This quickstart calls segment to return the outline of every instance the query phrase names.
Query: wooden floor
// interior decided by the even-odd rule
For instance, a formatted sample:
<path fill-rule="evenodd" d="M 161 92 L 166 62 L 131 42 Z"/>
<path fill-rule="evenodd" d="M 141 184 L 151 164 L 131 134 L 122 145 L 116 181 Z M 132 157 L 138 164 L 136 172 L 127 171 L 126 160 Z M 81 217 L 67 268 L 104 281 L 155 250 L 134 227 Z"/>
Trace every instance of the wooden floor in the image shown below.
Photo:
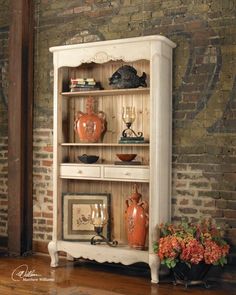
<path fill-rule="evenodd" d="M 35 256 L 14 258 L 4 257 L 0 257 L 0 294 L 3 295 L 11 294 L 16 295 L 39 294 L 48 294 L 52 295 L 56 294 L 69 295 L 117 295 L 121 294 L 134 295 L 178 295 L 182 294 L 205 295 L 236 295 L 236 285 L 222 284 L 214 282 L 209 289 L 199 286 L 191 286 L 186 289 L 183 285 L 174 286 L 169 278 L 164 277 L 159 284 L 151 284 L 148 269 L 144 270 L 140 270 L 140 268 L 127 268 L 107 265 L 103 265 L 82 261 L 71 262 L 64 259 L 60 259 L 60 266 L 55 269 L 49 267 L 50 261 L 48 256 L 33 255 Z"/>

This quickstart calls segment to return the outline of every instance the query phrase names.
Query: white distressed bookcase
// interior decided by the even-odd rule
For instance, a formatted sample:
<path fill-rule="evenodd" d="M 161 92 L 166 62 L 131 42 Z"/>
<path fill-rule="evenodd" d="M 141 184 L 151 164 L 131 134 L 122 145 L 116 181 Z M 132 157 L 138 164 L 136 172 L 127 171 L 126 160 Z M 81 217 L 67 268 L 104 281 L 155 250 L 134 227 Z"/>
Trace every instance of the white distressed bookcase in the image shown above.
<path fill-rule="evenodd" d="M 53 53 L 54 73 L 54 90 L 53 165 L 53 237 L 48 247 L 51 258 L 51 267 L 57 267 L 59 262 L 58 251 L 63 251 L 67 253 L 68 257 L 90 259 L 99 262 L 112 262 L 128 265 L 138 262 L 143 262 L 149 264 L 151 271 L 151 279 L 153 283 L 158 283 L 159 265 L 159 259 L 153 251 L 153 243 L 157 237 L 156 229 L 157 225 L 170 219 L 171 193 L 171 159 L 172 117 L 172 51 L 176 44 L 163 36 L 156 35 L 150 36 L 54 47 L 49 49 Z M 63 221 L 62 198 L 63 193 L 107 193 L 111 195 L 111 211 L 110 215 L 111 237 L 119 242 L 118 247 L 110 247 L 106 245 L 91 245 L 89 241 L 70 241 L 63 239 Z M 125 210 L 125 201 L 132 192 L 132 186 L 137 183 L 144 200 L 149 201 L 149 231 L 146 250 L 135 250 L 128 247 L 126 233 L 124 214 Z M 95 98 L 97 109 L 106 113 L 107 129 L 103 141 L 98 143 L 81 143 L 73 128 L 75 115 L 78 110 L 85 111 L 86 99 L 90 96 Z M 121 89 L 112 89 L 108 79 L 120 66 L 125 64 L 132 65 L 137 71 L 140 77 L 144 71 L 147 75 L 148 88 Z M 118 144 L 122 131 L 125 127 L 122 118 L 122 106 L 135 106 L 137 117 L 132 127 L 135 131 L 142 131 L 148 142 L 133 144 Z M 104 90 L 69 92 L 69 79 L 79 77 L 92 77 L 101 82 Z M 114 165 L 117 153 L 136 153 L 141 165 Z M 94 164 L 84 164 L 79 162 L 77 156 L 85 153 L 99 155 L 99 161 Z"/>

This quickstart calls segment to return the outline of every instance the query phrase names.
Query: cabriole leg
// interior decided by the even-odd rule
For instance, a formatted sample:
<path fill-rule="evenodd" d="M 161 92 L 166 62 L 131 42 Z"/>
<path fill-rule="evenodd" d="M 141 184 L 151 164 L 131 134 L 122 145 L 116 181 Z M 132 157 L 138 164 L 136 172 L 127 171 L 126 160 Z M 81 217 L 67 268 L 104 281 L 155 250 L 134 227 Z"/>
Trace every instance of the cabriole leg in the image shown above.
<path fill-rule="evenodd" d="M 48 248 L 49 254 L 51 258 L 51 267 L 57 267 L 59 262 L 58 253 L 57 246 L 56 242 L 52 241 L 50 243 L 49 241 Z"/>
<path fill-rule="evenodd" d="M 159 275 L 160 261 L 156 254 L 149 254 L 149 264 L 151 272 L 151 282 L 154 283 L 159 283 Z"/>

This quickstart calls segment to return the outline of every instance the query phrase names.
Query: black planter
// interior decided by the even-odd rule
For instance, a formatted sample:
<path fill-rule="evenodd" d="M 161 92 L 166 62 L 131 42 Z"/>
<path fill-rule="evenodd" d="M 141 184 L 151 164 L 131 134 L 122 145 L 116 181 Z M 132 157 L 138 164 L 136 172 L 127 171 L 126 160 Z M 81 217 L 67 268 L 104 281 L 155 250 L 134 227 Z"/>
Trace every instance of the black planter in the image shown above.
<path fill-rule="evenodd" d="M 173 272 L 175 280 L 174 284 L 182 284 L 186 286 L 184 287 L 188 287 L 190 285 L 204 284 L 206 288 L 208 286 L 205 280 L 206 275 L 209 270 L 211 266 L 212 265 L 204 264 L 206 263 L 192 264 L 190 267 L 184 263 L 179 262 L 176 265 L 173 269 Z"/>

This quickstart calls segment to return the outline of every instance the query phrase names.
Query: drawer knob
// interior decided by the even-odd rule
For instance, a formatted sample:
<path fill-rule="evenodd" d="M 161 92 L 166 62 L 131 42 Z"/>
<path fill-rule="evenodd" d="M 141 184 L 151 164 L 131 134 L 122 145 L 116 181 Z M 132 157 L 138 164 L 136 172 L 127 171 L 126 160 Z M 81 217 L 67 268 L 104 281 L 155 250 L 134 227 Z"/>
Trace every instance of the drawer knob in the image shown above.
<path fill-rule="evenodd" d="M 78 170 L 78 174 L 82 174 L 82 170 Z"/>
<path fill-rule="evenodd" d="M 124 173 L 124 175 L 129 176 L 130 174 L 128 171 Z"/>

